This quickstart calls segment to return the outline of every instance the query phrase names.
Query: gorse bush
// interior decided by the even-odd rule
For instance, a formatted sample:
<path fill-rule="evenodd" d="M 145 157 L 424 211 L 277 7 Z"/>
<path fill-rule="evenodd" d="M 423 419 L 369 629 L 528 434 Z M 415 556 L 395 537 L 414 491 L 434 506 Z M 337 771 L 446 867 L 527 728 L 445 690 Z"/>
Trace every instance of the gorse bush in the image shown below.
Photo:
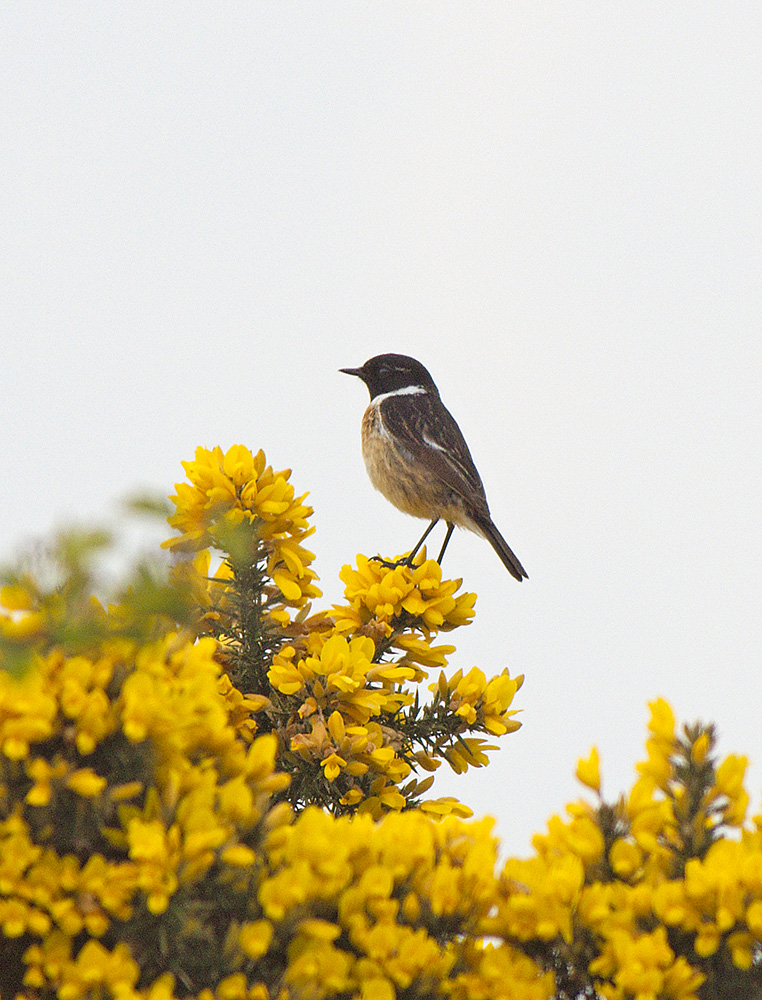
<path fill-rule="evenodd" d="M 490 819 L 468 820 L 471 811 L 453 798 L 429 798 L 435 772 L 443 763 L 458 772 L 486 765 L 498 739 L 518 729 L 513 705 L 522 678 L 447 668 L 454 649 L 441 636 L 471 621 L 475 600 L 422 552 L 414 565 L 392 568 L 362 557 L 342 570 L 345 602 L 322 610 L 307 541 L 312 511 L 263 456 L 239 447 L 198 451 L 173 499 L 172 568 L 139 566 L 123 589 L 101 604 L 90 566 L 107 539 L 97 534 L 65 537 L 44 560 L 6 574 L 0 619 L 0 999 L 79 1000 L 192 997 L 208 1000 L 363 1000 L 608 998 L 612 1000 L 689 1000 L 762 996 L 762 816 L 747 823 L 743 757 L 716 761 L 712 726 L 677 728 L 670 707 L 653 702 L 646 758 L 631 793 L 610 804 L 601 799 L 597 754 L 579 763 L 578 777 L 597 799 L 573 804 L 535 839 L 532 857 L 500 862 Z"/>
<path fill-rule="evenodd" d="M 264 456 L 239 447 L 223 452 L 198 449 L 195 462 L 184 464 L 191 484 L 179 484 L 171 524 L 182 533 L 166 545 L 175 551 L 202 552 L 201 558 L 183 567 L 183 578 L 197 596 L 202 615 L 199 630 L 217 639 L 217 657 L 224 668 L 229 698 L 247 691 L 238 729 L 244 739 L 269 732 L 278 735 L 278 767 L 291 778 L 282 795 L 296 808 L 318 803 L 336 814 L 359 811 L 379 818 L 385 811 L 417 807 L 429 812 L 471 814 L 454 800 L 423 800 L 434 778 L 408 779 L 413 773 L 434 771 L 445 759 L 458 771 L 487 764 L 487 752 L 496 747 L 481 735 L 499 736 L 519 728 L 510 706 L 521 681 L 504 673 L 488 681 L 478 668 L 446 678 L 441 672 L 432 697 L 424 702 L 418 692 L 430 669 L 445 666 L 454 646 L 436 644 L 438 634 L 465 624 L 473 617 L 474 594 L 457 594 L 460 582 L 442 580 L 439 564 L 422 556 L 416 567 L 392 569 L 361 557 L 356 568 L 346 566 L 342 572 L 347 603 L 313 615 L 309 601 L 318 596 L 311 554 L 301 544 L 311 532 L 307 519 L 312 512 L 294 492 L 286 474 L 266 467 Z M 210 545 L 222 550 L 226 558 L 213 578 L 208 577 Z"/>

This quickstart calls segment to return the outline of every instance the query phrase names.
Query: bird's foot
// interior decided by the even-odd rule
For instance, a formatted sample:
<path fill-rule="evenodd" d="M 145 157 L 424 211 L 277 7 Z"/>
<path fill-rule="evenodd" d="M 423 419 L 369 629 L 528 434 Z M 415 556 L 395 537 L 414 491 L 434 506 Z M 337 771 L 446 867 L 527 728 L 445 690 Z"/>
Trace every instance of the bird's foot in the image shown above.
<path fill-rule="evenodd" d="M 385 567 L 390 569 L 394 569 L 400 566 L 405 566 L 409 568 L 411 567 L 410 557 L 406 557 L 398 560 L 388 560 L 378 555 L 370 557 L 372 559 L 370 560 L 378 562 Z"/>

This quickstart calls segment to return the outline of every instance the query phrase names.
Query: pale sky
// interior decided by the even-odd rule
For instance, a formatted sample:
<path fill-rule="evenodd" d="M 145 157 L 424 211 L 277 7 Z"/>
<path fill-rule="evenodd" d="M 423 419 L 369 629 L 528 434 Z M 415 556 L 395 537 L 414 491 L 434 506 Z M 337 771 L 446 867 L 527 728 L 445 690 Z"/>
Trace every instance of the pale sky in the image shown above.
<path fill-rule="evenodd" d="M 311 540 L 327 603 L 340 597 L 339 568 L 358 554 L 410 549 L 424 528 L 373 492 L 362 465 L 358 432 L 367 390 L 337 370 L 389 350 L 412 355 L 427 365 L 471 446 L 497 524 L 530 574 L 521 586 L 509 577 L 486 541 L 462 531 L 454 535 L 443 568 L 478 594 L 476 622 L 456 634 L 451 668 L 524 673 L 522 731 L 505 739 L 490 768 L 438 779 L 435 788 L 495 817 L 507 851 L 526 854 L 531 835 L 576 795 L 575 761 L 597 744 L 609 797 L 630 785 L 643 750 L 648 700 L 664 695 L 683 721 L 715 720 L 723 751 L 749 754 L 752 803 L 759 810 L 762 764 L 759 696 L 762 590 L 762 349 L 759 330 L 762 301 L 762 9 L 758 3 L 314 2 L 5 4 L 0 15 L 1 213 L 0 307 L 6 387 L 3 397 L 4 465 L 0 488 L 0 558 L 6 562 L 28 541 L 66 523 L 114 519 L 118 499 L 142 486 L 168 494 L 197 445 L 262 447 L 274 466 L 291 466 L 297 490 L 309 490 L 318 530 Z"/>

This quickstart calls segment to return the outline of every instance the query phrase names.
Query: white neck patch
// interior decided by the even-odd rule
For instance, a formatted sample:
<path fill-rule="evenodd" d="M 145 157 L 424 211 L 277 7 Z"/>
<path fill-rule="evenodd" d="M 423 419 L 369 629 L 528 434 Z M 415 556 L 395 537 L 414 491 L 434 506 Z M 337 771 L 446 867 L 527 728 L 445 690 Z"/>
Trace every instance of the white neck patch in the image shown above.
<path fill-rule="evenodd" d="M 384 400 L 392 397 L 408 395 L 424 394 L 428 391 L 421 386 L 410 385 L 375 396 L 372 401 L 373 404 L 379 404 Z"/>

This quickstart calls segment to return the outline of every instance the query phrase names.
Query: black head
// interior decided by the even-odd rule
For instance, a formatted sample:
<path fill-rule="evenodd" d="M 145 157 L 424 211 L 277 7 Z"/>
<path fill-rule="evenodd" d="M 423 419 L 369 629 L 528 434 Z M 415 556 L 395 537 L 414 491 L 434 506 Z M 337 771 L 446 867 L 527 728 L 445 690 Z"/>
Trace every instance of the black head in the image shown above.
<path fill-rule="evenodd" d="M 424 366 L 411 357 L 395 354 L 382 354 L 369 359 L 361 368 L 350 368 L 340 369 L 341 372 L 357 376 L 363 380 L 368 388 L 372 399 L 381 394 L 412 386 L 421 388 L 438 395 L 436 387 L 430 375 Z"/>

